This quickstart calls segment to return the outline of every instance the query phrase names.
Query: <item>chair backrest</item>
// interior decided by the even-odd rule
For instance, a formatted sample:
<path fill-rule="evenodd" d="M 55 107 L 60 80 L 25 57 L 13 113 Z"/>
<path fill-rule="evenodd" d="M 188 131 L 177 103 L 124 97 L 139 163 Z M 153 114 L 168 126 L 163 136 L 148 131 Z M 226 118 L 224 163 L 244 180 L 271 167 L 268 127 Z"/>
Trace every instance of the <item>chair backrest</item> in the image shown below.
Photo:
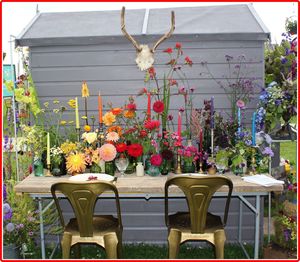
<path fill-rule="evenodd" d="M 229 187 L 225 208 L 223 222 L 224 226 L 227 221 L 228 212 L 233 186 L 232 181 L 228 178 L 220 175 L 198 176 L 200 177 L 192 176 L 180 176 L 180 175 L 172 178 L 167 181 L 165 185 L 165 213 L 166 223 L 168 227 L 168 187 L 172 185 L 178 186 L 183 192 L 185 196 L 187 201 L 190 214 L 191 224 L 191 233 L 203 233 L 205 228 L 207 213 L 212 197 L 217 190 L 224 185 Z"/>
<path fill-rule="evenodd" d="M 112 183 L 103 181 L 90 181 L 88 182 L 60 182 L 52 185 L 51 192 L 55 202 L 59 215 L 62 226 L 65 227 L 65 224 L 61 208 L 60 203 L 57 197 L 57 192 L 60 192 L 67 197 L 70 203 L 73 208 L 78 225 L 81 238 L 82 237 L 93 237 L 93 221 L 94 209 L 97 199 L 103 192 L 107 191 L 111 191 L 115 194 L 117 213 L 119 222 L 119 226 L 122 227 L 121 214 L 120 208 L 119 197 L 117 189 Z"/>

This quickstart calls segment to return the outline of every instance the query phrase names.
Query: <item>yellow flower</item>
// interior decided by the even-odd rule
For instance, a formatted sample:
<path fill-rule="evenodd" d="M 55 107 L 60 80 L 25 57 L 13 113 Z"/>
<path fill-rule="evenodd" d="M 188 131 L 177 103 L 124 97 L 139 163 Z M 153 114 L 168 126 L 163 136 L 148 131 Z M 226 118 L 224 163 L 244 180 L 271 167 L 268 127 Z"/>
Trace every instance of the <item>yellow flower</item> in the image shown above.
<path fill-rule="evenodd" d="M 117 121 L 116 120 L 116 116 L 111 112 L 107 112 L 103 117 L 103 121 L 106 126 L 111 126 L 113 122 Z"/>
<path fill-rule="evenodd" d="M 67 123 L 72 124 L 75 122 L 72 120 Z"/>
<path fill-rule="evenodd" d="M 70 154 L 66 159 L 66 165 L 68 172 L 72 174 L 73 175 L 77 173 L 81 173 L 85 171 L 86 167 L 85 155 L 82 153 L 76 153 L 74 154 Z"/>
<path fill-rule="evenodd" d="M 67 121 L 62 120 L 61 122 L 60 120 L 60 125 L 66 125 L 67 123 Z"/>
<path fill-rule="evenodd" d="M 44 105 L 47 109 L 49 105 L 49 102 L 44 102 Z"/>
<path fill-rule="evenodd" d="M 59 113 L 60 110 L 58 109 L 53 109 L 54 114 L 55 113 Z"/>
<path fill-rule="evenodd" d="M 61 102 L 59 100 L 55 100 L 54 99 L 53 104 L 59 104 Z"/>
<path fill-rule="evenodd" d="M 77 148 L 76 144 L 71 142 L 64 142 L 60 147 L 63 152 L 63 154 L 67 155 L 71 152 L 76 150 Z"/>
<path fill-rule="evenodd" d="M 94 150 L 93 149 L 92 156 L 92 162 L 96 163 L 97 165 L 99 163 L 100 159 L 100 157 L 98 149 Z"/>
<path fill-rule="evenodd" d="M 82 85 L 82 97 L 89 97 L 89 90 L 86 82 L 84 81 Z"/>
<path fill-rule="evenodd" d="M 85 120 L 86 119 L 88 118 L 85 116 L 80 117 Z"/>
<path fill-rule="evenodd" d="M 131 110 L 127 110 L 125 111 L 124 111 L 123 115 L 125 116 L 123 117 L 130 118 L 134 118 L 135 116 L 135 112 Z"/>
<path fill-rule="evenodd" d="M 75 108 L 76 107 L 76 103 L 75 99 L 70 99 L 68 102 L 68 103 L 71 108 Z"/>
<path fill-rule="evenodd" d="M 84 132 L 82 135 L 82 139 L 86 140 L 89 144 L 91 144 L 96 141 L 97 137 L 97 133 L 95 132 L 88 132 L 90 133 Z"/>

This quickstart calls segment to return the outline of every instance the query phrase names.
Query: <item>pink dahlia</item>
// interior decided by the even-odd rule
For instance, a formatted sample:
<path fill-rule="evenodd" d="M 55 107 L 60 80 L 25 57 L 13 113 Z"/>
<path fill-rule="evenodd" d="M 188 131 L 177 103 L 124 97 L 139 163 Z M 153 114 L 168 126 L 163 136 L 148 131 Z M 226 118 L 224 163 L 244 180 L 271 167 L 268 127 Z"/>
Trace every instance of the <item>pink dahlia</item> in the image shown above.
<path fill-rule="evenodd" d="M 101 146 L 99 150 L 99 154 L 101 158 L 102 159 L 106 162 L 114 160 L 116 156 L 117 152 L 116 147 L 114 145 L 110 144 L 105 144 Z"/>

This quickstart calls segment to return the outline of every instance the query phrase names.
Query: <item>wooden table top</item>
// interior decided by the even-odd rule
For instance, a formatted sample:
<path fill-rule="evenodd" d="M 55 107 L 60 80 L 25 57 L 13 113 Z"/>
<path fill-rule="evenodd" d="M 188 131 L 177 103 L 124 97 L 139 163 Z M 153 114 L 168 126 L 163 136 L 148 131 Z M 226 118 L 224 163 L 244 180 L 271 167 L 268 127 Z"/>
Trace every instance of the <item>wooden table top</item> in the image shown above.
<path fill-rule="evenodd" d="M 161 176 L 153 177 L 146 175 L 138 178 L 135 174 L 126 175 L 126 173 L 124 177 L 118 177 L 116 182 L 114 182 L 120 194 L 151 194 L 164 195 L 164 186 L 167 179 L 172 176 L 177 176 L 173 174 L 169 174 L 168 176 Z M 31 174 L 15 186 L 16 193 L 44 194 L 50 194 L 51 185 L 57 182 L 62 182 L 69 181 L 70 176 L 69 175 L 58 177 L 49 176 L 37 177 Z M 242 177 L 231 174 L 225 174 L 225 176 L 231 179 L 233 183 L 233 193 L 250 193 L 278 191 L 280 192 L 283 191 L 283 185 L 275 185 L 268 187 L 263 186 L 256 184 L 246 182 L 240 178 Z M 180 189 L 176 187 L 170 187 L 169 193 L 181 193 Z M 220 192 L 228 192 L 228 187 L 224 186 L 217 191 Z"/>

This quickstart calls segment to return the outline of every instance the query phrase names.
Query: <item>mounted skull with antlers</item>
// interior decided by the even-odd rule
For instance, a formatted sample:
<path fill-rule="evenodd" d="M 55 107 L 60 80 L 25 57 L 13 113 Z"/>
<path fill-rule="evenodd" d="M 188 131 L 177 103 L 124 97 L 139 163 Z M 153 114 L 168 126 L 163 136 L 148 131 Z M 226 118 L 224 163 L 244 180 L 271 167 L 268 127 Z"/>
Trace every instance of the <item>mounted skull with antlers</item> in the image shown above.
<path fill-rule="evenodd" d="M 130 35 L 128 33 L 125 28 L 125 18 L 124 20 L 125 12 L 125 7 L 122 8 L 121 17 L 121 29 L 123 33 L 128 40 L 132 42 L 133 45 L 136 49 L 137 55 L 136 60 L 135 60 L 137 65 L 140 70 L 144 71 L 148 69 L 153 65 L 154 61 L 154 53 L 157 47 L 165 40 L 169 38 L 172 34 L 175 28 L 175 18 L 174 11 L 171 12 L 171 28 L 169 32 L 164 35 L 156 42 L 152 48 L 151 48 L 147 45 L 140 44 Z"/>

